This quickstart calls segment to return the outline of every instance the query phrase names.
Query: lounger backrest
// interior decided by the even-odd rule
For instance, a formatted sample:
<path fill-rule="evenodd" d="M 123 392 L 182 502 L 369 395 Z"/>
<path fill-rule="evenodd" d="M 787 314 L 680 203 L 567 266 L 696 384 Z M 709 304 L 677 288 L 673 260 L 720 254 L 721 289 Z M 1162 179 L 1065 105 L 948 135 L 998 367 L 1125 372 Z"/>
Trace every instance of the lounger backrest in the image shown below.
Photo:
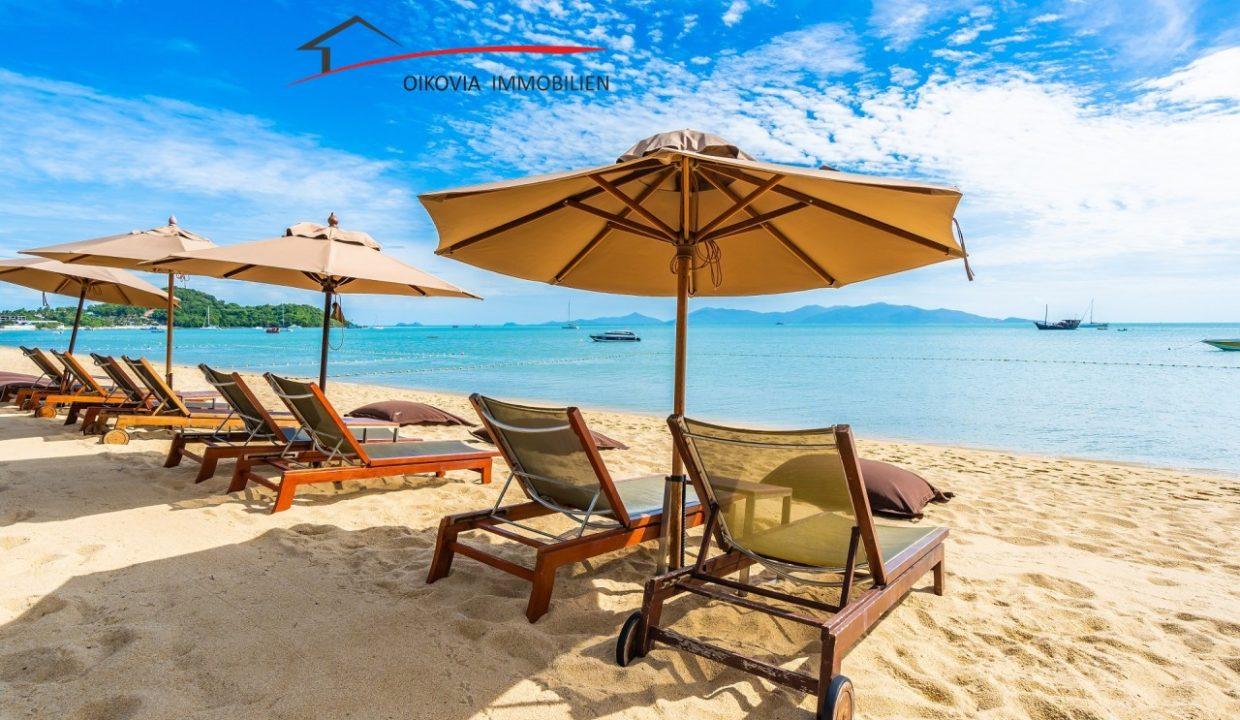
<path fill-rule="evenodd" d="M 316 384 L 300 382 L 266 373 L 265 377 L 275 392 L 301 424 L 318 451 L 334 459 L 368 462 L 368 457 L 343 420 L 331 405 Z"/>
<path fill-rule="evenodd" d="M 71 379 L 80 385 L 84 393 L 103 395 L 109 394 L 85 368 L 75 356 L 68 352 L 62 353 L 52 349 L 53 356 L 63 364 L 68 375 Z"/>
<path fill-rule="evenodd" d="M 613 512 L 621 523 L 628 524 L 628 517 L 579 411 L 574 408 L 536 407 L 513 404 L 474 394 L 469 398 L 512 471 L 531 498 L 550 502 L 565 509 L 577 511 Z"/>
<path fill-rule="evenodd" d="M 135 359 L 128 356 L 122 356 L 123 360 L 151 393 L 160 405 L 159 414 L 174 415 L 188 417 L 190 412 L 181 399 L 167 384 L 164 379 L 144 357 Z"/>
<path fill-rule="evenodd" d="M 275 441 L 280 433 L 280 429 L 263 406 L 256 399 L 238 375 L 219 372 L 203 363 L 198 366 L 208 382 L 228 403 L 234 416 L 239 417 L 243 422 L 252 439 L 258 439 Z"/>
<path fill-rule="evenodd" d="M 797 556 L 792 547 L 812 543 L 832 550 L 828 554 L 841 559 L 835 569 L 842 568 L 855 530 L 859 532 L 858 564 L 868 557 L 879 558 L 870 571 L 882 583 L 883 573 L 872 519 L 850 431 L 846 425 L 806 430 L 772 431 L 727 427 L 674 416 L 668 420 L 678 448 L 695 482 L 717 516 L 718 529 L 728 545 L 779 562 Z M 786 556 L 780 550 L 789 547 Z"/>
<path fill-rule="evenodd" d="M 22 351 L 38 368 L 45 377 L 54 384 L 63 384 L 66 378 L 63 370 L 57 367 L 46 355 L 43 351 L 38 348 L 29 348 L 25 346 L 19 346 Z"/>
<path fill-rule="evenodd" d="M 124 393 L 130 402 L 138 403 L 144 401 L 147 396 L 147 392 L 143 390 L 113 357 L 91 352 L 91 356 L 96 365 L 100 367 L 113 383 L 115 388 Z"/>

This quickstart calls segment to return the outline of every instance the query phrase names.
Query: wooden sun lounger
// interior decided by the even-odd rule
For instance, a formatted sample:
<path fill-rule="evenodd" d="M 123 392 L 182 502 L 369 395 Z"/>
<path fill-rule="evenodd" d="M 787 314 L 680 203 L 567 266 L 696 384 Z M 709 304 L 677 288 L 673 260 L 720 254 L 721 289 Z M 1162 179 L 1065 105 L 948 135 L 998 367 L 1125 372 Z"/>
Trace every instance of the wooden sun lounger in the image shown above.
<path fill-rule="evenodd" d="M 42 349 L 23 346 L 19 346 L 24 355 L 34 364 L 41 373 L 40 378 L 45 382 L 25 388 L 19 388 L 8 396 L 19 409 L 32 410 L 31 398 L 37 393 L 42 392 L 66 391 L 69 383 L 63 369 L 57 367 L 55 362 L 50 359 Z"/>
<path fill-rule="evenodd" d="M 240 492 L 251 481 L 275 490 L 277 494 L 271 513 L 289 509 L 297 487 L 301 485 L 419 474 L 434 474 L 438 476 L 453 470 L 471 470 L 480 474 L 482 484 L 490 483 L 492 459 L 498 452 L 479 448 L 457 441 L 411 441 L 372 443 L 360 442 L 316 384 L 296 382 L 267 373 L 265 377 L 293 415 L 298 418 L 314 449 L 294 458 L 244 457 L 239 460 L 228 492 Z M 253 470 L 255 466 L 275 468 L 279 475 L 274 479 L 267 479 Z"/>
<path fill-rule="evenodd" d="M 458 553 L 533 583 L 525 614 L 532 623 L 548 612 L 556 571 L 559 567 L 658 538 L 660 532 L 664 476 L 660 475 L 613 481 L 578 408 L 539 408 L 504 403 L 475 394 L 470 400 L 512 471 L 494 507 L 486 510 L 447 516 L 441 522 L 427 582 L 432 583 L 448 575 L 454 558 Z M 522 566 L 459 540 L 460 534 L 475 530 L 485 531 L 535 549 L 536 556 L 533 568 Z M 579 523 L 577 532 L 556 536 L 522 524 L 524 520 L 560 513 Z M 503 499 L 514 479 L 530 502 L 504 506 Z M 702 508 L 694 506 L 687 513 L 686 527 L 702 523 Z M 551 456 L 560 462 L 543 462 Z"/>
<path fill-rule="evenodd" d="M 123 361 L 149 391 L 154 403 L 154 407 L 137 412 L 131 409 L 116 410 L 107 408 L 100 410 L 93 421 L 96 429 L 103 430 L 102 443 L 122 446 L 130 441 L 130 428 L 154 428 L 171 429 L 188 427 L 219 430 L 242 429 L 244 422 L 225 409 L 189 407 L 167 384 L 162 375 L 155 370 L 145 358 L 134 359 L 127 356 L 121 356 Z"/>
<path fill-rule="evenodd" d="M 42 418 L 55 418 L 60 406 L 76 403 L 92 403 L 102 405 L 126 406 L 132 402 L 124 392 L 116 388 L 105 389 L 74 355 L 53 350 L 52 355 L 64 365 L 67 379 L 76 384 L 76 389 L 69 391 L 60 390 L 44 392 L 35 392 L 30 399 L 34 416 Z"/>
<path fill-rule="evenodd" d="M 72 425 L 81 414 L 84 434 L 103 434 L 107 428 L 98 422 L 99 415 L 109 409 L 118 411 L 126 410 L 135 414 L 154 413 L 160 406 L 159 402 L 148 388 L 138 384 L 115 357 L 91 353 L 91 357 L 111 381 L 115 389 L 125 394 L 131 401 L 122 407 L 88 402 L 76 402 L 70 405 L 65 424 Z M 202 410 L 209 411 L 215 409 L 215 399 L 219 397 L 214 391 L 177 391 L 175 395 L 188 403 L 192 398 L 197 401 L 192 405 L 186 405 L 192 410 Z"/>
<path fill-rule="evenodd" d="M 854 690 L 851 681 L 841 673 L 842 658 L 926 575 L 932 573 L 934 594 L 944 594 L 944 544 L 947 528 L 875 525 L 850 429 L 846 425 L 810 431 L 758 431 L 712 425 L 674 416 L 668 420 L 677 446 L 696 488 L 708 505 L 706 527 L 696 564 L 647 580 L 642 608 L 626 621 L 616 644 L 616 660 L 622 667 L 647 654 L 656 643 L 680 649 L 817 697 L 817 717 L 832 720 L 852 719 Z M 797 671 L 682 634 L 661 623 L 665 602 L 681 594 L 690 594 L 809 626 L 820 633 L 821 657 L 817 675 Z M 839 587 L 835 603 L 787 593 L 727 577 L 756 564 L 793 583 Z M 784 510 L 777 495 L 759 500 L 745 493 L 751 484 L 786 491 L 791 497 L 791 508 Z M 767 502 L 758 513 L 761 522 L 750 524 L 753 502 Z M 840 579 L 834 583 L 814 579 L 825 572 Z M 863 574 L 869 586 L 859 586 Z M 712 545 L 722 552 L 712 556 Z"/>
<path fill-rule="evenodd" d="M 297 458 L 304 452 L 313 451 L 313 444 L 301 428 L 301 422 L 289 413 L 271 413 L 258 399 L 239 373 L 225 374 L 200 363 L 200 368 L 209 383 L 227 402 L 234 415 L 244 421 L 244 429 L 200 432 L 189 429 L 177 429 L 173 438 L 164 467 L 177 467 L 185 457 L 200 464 L 194 483 L 200 483 L 214 476 L 220 460 L 267 456 Z M 393 442 L 399 440 L 399 424 L 369 419 L 346 419 L 356 439 L 362 442 Z"/>

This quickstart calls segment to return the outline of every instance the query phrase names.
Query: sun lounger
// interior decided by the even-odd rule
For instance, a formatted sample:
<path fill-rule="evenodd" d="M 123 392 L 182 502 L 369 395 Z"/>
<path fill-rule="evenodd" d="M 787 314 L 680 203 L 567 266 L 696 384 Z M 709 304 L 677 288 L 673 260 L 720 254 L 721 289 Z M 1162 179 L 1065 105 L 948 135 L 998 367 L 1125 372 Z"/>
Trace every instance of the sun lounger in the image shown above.
<path fill-rule="evenodd" d="M 174 434 L 165 467 L 176 467 L 184 457 L 199 462 L 200 466 L 195 482 L 202 482 L 212 477 L 220 460 L 262 456 L 294 458 L 303 452 L 314 450 L 308 434 L 301 431 L 301 422 L 289 413 L 272 413 L 261 403 L 238 373 L 223 373 L 200 363 L 200 368 L 209 383 L 227 402 L 234 416 L 241 419 L 244 425 L 243 429 L 198 431 L 184 428 Z M 354 437 L 361 442 L 393 442 L 399 440 L 399 424 L 366 419 L 348 422 Z"/>
<path fill-rule="evenodd" d="M 36 417 L 47 418 L 56 417 L 60 405 L 70 405 L 74 403 L 89 403 L 122 407 L 132 402 L 122 390 L 115 388 L 104 388 L 74 355 L 53 350 L 52 354 L 63 366 L 70 386 L 69 390 L 58 389 L 49 391 L 36 391 L 31 396 L 29 402 Z"/>
<path fill-rule="evenodd" d="M 93 422 L 97 430 L 104 431 L 102 440 L 105 444 L 124 445 L 130 441 L 130 428 L 198 428 L 222 430 L 243 428 L 244 423 L 226 408 L 204 407 L 191 407 L 175 392 L 168 386 L 163 377 L 145 358 L 135 359 L 122 355 L 123 362 L 145 387 L 150 394 L 153 405 L 138 410 L 128 409 L 117 410 L 106 408 L 99 411 Z"/>
<path fill-rule="evenodd" d="M 294 458 L 246 457 L 239 459 L 228 493 L 242 491 L 250 481 L 276 490 L 272 513 L 288 509 L 298 485 L 431 473 L 440 476 L 450 470 L 471 470 L 479 473 L 484 484 L 490 482 L 492 459 L 498 452 L 482 449 L 457 441 L 411 441 L 375 443 L 361 443 L 316 384 L 293 381 L 267 373 L 265 377 L 280 398 L 299 421 L 314 448 Z M 275 468 L 279 476 L 271 480 L 254 472 L 254 466 Z"/>
<path fill-rule="evenodd" d="M 148 388 L 136 382 L 115 357 L 91 353 L 92 360 L 101 368 L 112 383 L 114 388 L 126 395 L 129 400 L 124 409 L 138 414 L 155 411 L 159 404 L 155 397 Z M 122 409 L 104 404 L 84 402 L 71 404 L 65 424 L 72 425 L 81 413 L 84 434 L 101 434 L 107 430 L 98 423 L 98 416 L 106 409 Z M 176 395 L 184 401 L 191 410 L 211 410 L 215 408 L 215 399 L 219 397 L 218 393 L 211 391 L 176 391 Z"/>
<path fill-rule="evenodd" d="M 38 389 L 47 389 L 53 387 L 52 381 L 47 378 L 44 373 L 37 376 L 18 372 L 0 371 L 0 402 L 8 402 L 14 400 L 20 391 L 32 391 Z"/>
<path fill-rule="evenodd" d="M 45 381 L 41 385 L 17 390 L 12 396 L 13 403 L 22 410 L 33 410 L 32 398 L 38 392 L 68 391 L 70 384 L 63 368 L 58 366 L 42 349 L 19 346 L 24 355 L 32 362 L 41 373 L 40 378 Z"/>
<path fill-rule="evenodd" d="M 549 608 L 556 568 L 657 538 L 661 529 L 664 475 L 654 475 L 613 481 L 580 412 L 575 408 L 542 408 L 505 403 L 475 394 L 470 400 L 512 471 L 492 509 L 444 517 L 441 522 L 428 580 L 432 583 L 448 575 L 455 554 L 461 554 L 533 583 L 526 611 L 529 622 L 536 622 Z M 460 541 L 459 534 L 479 529 L 536 549 L 536 560 L 532 570 Z M 523 523 L 527 519 L 559 513 L 576 523 L 576 528 L 556 536 Z M 504 506 L 503 501 L 514 480 L 530 501 Z M 703 514 L 691 493 L 686 525 L 700 524 Z"/>
<path fill-rule="evenodd" d="M 617 641 L 616 658 L 622 666 L 644 655 L 659 642 L 817 696 L 819 718 L 852 718 L 853 703 L 852 682 L 840 672 L 842 657 L 928 573 L 932 573 L 934 594 L 944 594 L 944 544 L 947 528 L 877 525 L 872 518 L 851 431 L 846 425 L 803 431 L 761 431 L 717 426 L 675 416 L 669 419 L 676 446 L 707 505 L 706 528 L 696 564 L 647 580 L 642 609 L 627 620 Z M 682 635 L 660 622 L 666 601 L 685 592 L 816 628 L 821 632 L 821 662 L 816 676 Z M 784 580 L 803 586 L 838 586 L 837 602 L 810 599 L 804 593 L 795 595 L 726 577 L 755 563 Z M 712 556 L 712 544 L 722 552 Z"/>

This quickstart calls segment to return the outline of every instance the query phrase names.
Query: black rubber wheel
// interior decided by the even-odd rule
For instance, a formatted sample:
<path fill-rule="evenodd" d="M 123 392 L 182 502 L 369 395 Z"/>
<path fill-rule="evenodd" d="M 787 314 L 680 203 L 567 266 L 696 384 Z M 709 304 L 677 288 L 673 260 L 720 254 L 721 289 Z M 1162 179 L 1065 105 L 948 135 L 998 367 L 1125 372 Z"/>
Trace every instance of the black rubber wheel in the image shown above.
<path fill-rule="evenodd" d="M 817 716 L 819 720 L 852 720 L 854 713 L 854 695 L 853 686 L 850 679 L 842 675 L 838 675 L 831 680 Z"/>
<path fill-rule="evenodd" d="M 644 619 L 641 612 L 635 612 L 626 619 L 619 633 L 617 640 L 615 658 L 618 665 L 624 668 L 635 659 L 642 657 L 645 653 L 639 653 L 637 647 L 639 639 L 644 630 Z"/>

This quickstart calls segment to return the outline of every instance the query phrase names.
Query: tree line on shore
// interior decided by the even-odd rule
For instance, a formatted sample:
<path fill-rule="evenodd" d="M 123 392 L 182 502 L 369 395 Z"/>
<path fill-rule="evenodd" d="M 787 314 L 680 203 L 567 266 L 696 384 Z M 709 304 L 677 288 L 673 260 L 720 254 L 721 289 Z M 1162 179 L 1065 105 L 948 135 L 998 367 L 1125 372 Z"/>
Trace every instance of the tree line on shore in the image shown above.
<path fill-rule="evenodd" d="M 208 293 L 188 288 L 176 288 L 174 294 L 181 301 L 175 313 L 175 327 L 202 327 L 207 324 L 207 310 L 210 309 L 210 324 L 219 327 L 291 326 L 321 327 L 323 315 L 321 308 L 303 304 L 282 304 L 242 305 L 221 300 Z M 89 327 L 159 325 L 166 324 L 167 314 L 165 310 L 155 310 L 107 303 L 89 304 L 83 313 L 81 326 Z M 69 307 L 5 310 L 0 313 L 10 318 L 23 318 L 39 326 L 72 325 L 76 307 Z"/>

